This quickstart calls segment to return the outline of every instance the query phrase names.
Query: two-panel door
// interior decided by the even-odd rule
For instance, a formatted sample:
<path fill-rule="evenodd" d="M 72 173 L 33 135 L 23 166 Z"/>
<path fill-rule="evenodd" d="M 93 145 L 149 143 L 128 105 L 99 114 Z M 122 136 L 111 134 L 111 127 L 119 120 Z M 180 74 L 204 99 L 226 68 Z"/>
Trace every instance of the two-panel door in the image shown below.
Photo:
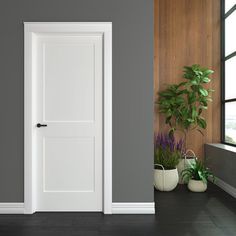
<path fill-rule="evenodd" d="M 43 34 L 37 34 L 34 47 L 34 62 L 35 80 L 34 89 L 35 105 L 35 119 L 34 133 L 36 140 L 36 171 L 35 175 L 36 181 L 36 207 L 37 211 L 102 211 L 103 189 L 102 183 L 103 177 L 103 148 L 102 148 L 103 136 L 103 38 L 102 34 L 70 34 L 45 33 Z"/>

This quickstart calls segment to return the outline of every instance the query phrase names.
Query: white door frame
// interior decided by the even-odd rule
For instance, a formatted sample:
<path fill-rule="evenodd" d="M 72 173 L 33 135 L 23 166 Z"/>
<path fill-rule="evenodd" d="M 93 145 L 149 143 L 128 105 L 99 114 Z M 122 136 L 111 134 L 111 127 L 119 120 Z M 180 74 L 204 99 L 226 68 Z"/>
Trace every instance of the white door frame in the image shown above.
<path fill-rule="evenodd" d="M 35 34 L 40 33 L 102 33 L 104 42 L 103 57 L 103 210 L 104 214 L 112 214 L 112 23 L 110 22 L 24 22 L 24 200 L 25 214 L 33 214 L 36 210 L 36 202 L 35 187 L 36 183 L 34 174 L 36 166 L 35 165 L 34 136 L 33 129 L 34 126 L 33 121 L 35 110 L 33 93 L 34 91 L 32 80 L 34 79 L 34 71 L 35 69 L 32 60 L 34 56 L 34 40 Z"/>

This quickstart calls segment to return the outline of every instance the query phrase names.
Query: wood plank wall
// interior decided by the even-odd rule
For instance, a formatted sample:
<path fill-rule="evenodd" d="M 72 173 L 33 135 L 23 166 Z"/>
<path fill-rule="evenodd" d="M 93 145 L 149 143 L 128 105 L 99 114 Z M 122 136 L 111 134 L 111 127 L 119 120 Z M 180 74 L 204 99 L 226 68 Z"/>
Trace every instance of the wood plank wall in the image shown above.
<path fill-rule="evenodd" d="M 220 0 L 154 0 L 154 28 L 154 51 L 154 99 L 156 99 L 158 91 L 163 90 L 167 84 L 176 83 L 182 80 L 182 69 L 184 65 L 199 64 L 203 66 L 208 67 L 214 70 L 213 82 L 211 86 L 216 91 L 213 95 L 213 102 L 206 113 L 207 127 L 204 137 L 196 131 L 189 134 L 188 139 L 188 147 L 194 150 L 201 159 L 203 155 L 203 144 L 211 142 L 220 142 Z M 155 105 L 154 112 L 154 126 L 155 132 L 166 130 L 163 117 L 159 115 Z"/>

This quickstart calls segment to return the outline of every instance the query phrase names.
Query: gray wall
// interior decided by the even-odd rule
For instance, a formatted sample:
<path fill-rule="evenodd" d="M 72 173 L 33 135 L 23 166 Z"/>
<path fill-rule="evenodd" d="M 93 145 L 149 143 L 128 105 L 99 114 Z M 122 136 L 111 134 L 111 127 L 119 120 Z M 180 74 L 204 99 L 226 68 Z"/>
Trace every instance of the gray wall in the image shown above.
<path fill-rule="evenodd" d="M 23 21 L 113 21 L 113 202 L 120 202 L 138 201 L 145 202 L 153 201 L 152 171 L 153 165 L 153 148 L 152 144 L 153 132 L 153 52 L 153 0 L 0 0 L 0 27 L 1 31 L 0 44 L 0 105 L 1 109 L 0 124 L 0 202 L 23 202 L 23 176 L 24 134 L 23 99 L 24 95 L 23 86 Z"/>
<path fill-rule="evenodd" d="M 235 177 L 236 169 L 236 148 L 228 145 L 220 144 L 205 144 L 205 154 L 206 162 L 207 166 L 211 169 L 216 177 L 222 180 L 228 184 L 236 188 L 236 181 Z"/>

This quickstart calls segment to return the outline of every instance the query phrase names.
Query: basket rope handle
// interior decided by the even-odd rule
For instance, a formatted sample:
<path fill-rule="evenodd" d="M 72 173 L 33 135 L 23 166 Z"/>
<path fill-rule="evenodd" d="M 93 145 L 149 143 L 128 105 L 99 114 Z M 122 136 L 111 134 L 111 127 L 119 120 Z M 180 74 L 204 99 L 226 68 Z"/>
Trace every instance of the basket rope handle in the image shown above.
<path fill-rule="evenodd" d="M 184 156 L 184 168 L 186 168 L 187 164 L 187 157 L 188 155 L 186 154 L 190 154 L 188 153 L 193 154 L 189 156 L 194 158 L 195 161 L 197 158 L 197 157 L 194 151 L 190 149 L 187 149 Z"/>
<path fill-rule="evenodd" d="M 193 154 L 190 156 L 193 157 L 195 160 L 197 157 L 194 151 L 190 149 L 187 149 L 184 155 L 184 159 L 187 159 L 187 154 L 189 153 Z"/>
<path fill-rule="evenodd" d="M 162 191 L 164 191 L 165 178 L 164 171 L 165 169 L 163 165 L 159 164 L 155 164 L 153 165 L 158 166 L 162 168 L 162 180 L 163 184 L 161 192 Z M 155 188 L 156 186 L 154 182 Z"/>

